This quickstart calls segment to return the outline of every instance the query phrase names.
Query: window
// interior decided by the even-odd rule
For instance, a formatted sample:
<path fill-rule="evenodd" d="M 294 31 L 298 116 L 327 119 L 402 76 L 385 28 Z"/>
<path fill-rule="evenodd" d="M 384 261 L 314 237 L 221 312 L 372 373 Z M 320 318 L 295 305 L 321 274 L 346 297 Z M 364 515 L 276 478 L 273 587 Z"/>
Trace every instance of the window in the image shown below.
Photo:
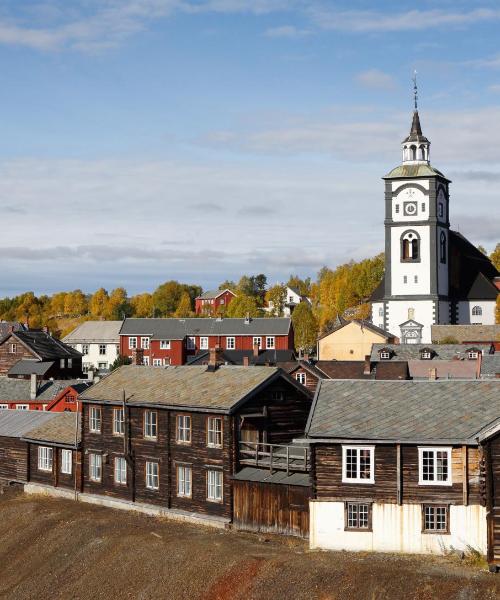
<path fill-rule="evenodd" d="M 155 439 L 157 438 L 157 412 L 150 410 L 145 410 L 144 415 L 144 438 Z"/>
<path fill-rule="evenodd" d="M 415 309 L 413 308 L 408 308 L 408 320 L 413 320 L 415 317 Z"/>
<path fill-rule="evenodd" d="M 187 338 L 187 342 L 186 344 L 187 350 L 195 350 L 196 348 L 196 338 L 192 336 L 191 336 Z"/>
<path fill-rule="evenodd" d="M 266 349 L 274 349 L 275 347 L 275 337 L 273 336 L 271 337 L 266 337 Z"/>
<path fill-rule="evenodd" d="M 400 211 L 399 204 L 396 204 L 395 207 L 395 213 L 398 214 L 399 214 L 399 209 Z"/>
<path fill-rule="evenodd" d="M 177 424 L 176 439 L 178 443 L 182 443 L 191 444 L 191 417 L 188 415 L 177 415 Z"/>
<path fill-rule="evenodd" d="M 150 357 L 148 356 L 143 356 L 142 361 L 143 366 L 149 366 L 150 362 Z"/>
<path fill-rule="evenodd" d="M 159 490 L 159 464 L 156 462 L 152 462 L 146 461 L 146 488 L 153 490 Z"/>
<path fill-rule="evenodd" d="M 191 497 L 192 491 L 192 470 L 191 466 L 183 465 L 177 465 L 177 496 L 182 497 Z"/>
<path fill-rule="evenodd" d="M 422 212 L 425 212 L 426 208 L 426 206 L 424 202 L 421 203 L 421 208 Z"/>
<path fill-rule="evenodd" d="M 108 366 L 108 363 L 106 362 L 98 362 L 98 370 L 107 370 Z"/>
<path fill-rule="evenodd" d="M 421 352 L 421 359 L 424 360 L 428 360 L 432 359 L 432 352 L 428 349 L 423 349 Z"/>
<path fill-rule="evenodd" d="M 170 340 L 160 340 L 160 349 L 168 350 L 172 349 L 171 348 Z"/>
<path fill-rule="evenodd" d="M 95 433 L 101 433 L 101 409 L 98 407 L 92 407 L 91 405 L 89 412 L 89 428 L 90 432 Z"/>
<path fill-rule="evenodd" d="M 96 482 L 100 482 L 102 477 L 102 455 L 94 453 L 89 453 L 89 480 Z"/>
<path fill-rule="evenodd" d="M 447 255 L 446 248 L 446 236 L 444 232 L 441 232 L 440 237 L 440 262 L 444 264 L 446 263 L 446 253 Z"/>
<path fill-rule="evenodd" d="M 379 316 L 379 317 L 383 317 L 384 315 L 384 311 L 383 307 L 380 307 L 378 312 Z"/>
<path fill-rule="evenodd" d="M 99 344 L 99 355 L 105 355 L 106 353 L 106 344 Z"/>
<path fill-rule="evenodd" d="M 148 337 L 141 337 L 141 348 L 144 349 L 149 349 L 150 347 L 150 338 Z"/>
<path fill-rule="evenodd" d="M 220 300 L 220 305 L 224 305 L 225 304 L 225 300 L 226 299 L 222 298 Z"/>
<path fill-rule="evenodd" d="M 135 337 L 129 337 L 129 349 L 136 349 L 137 347 L 137 338 Z"/>
<path fill-rule="evenodd" d="M 121 457 L 115 457 L 114 462 L 114 479 L 115 483 L 119 484 L 126 485 L 127 481 L 127 466 L 125 458 Z"/>
<path fill-rule="evenodd" d="M 16 406 L 16 410 L 21 410 L 28 411 L 29 409 L 29 405 L 27 404 L 17 404 Z"/>
<path fill-rule="evenodd" d="M 60 359 L 60 368 L 63 369 L 65 368 L 65 359 Z"/>
<path fill-rule="evenodd" d="M 72 451 L 68 449 L 61 449 L 61 473 L 71 475 L 72 473 Z"/>
<path fill-rule="evenodd" d="M 346 502 L 345 505 L 345 529 L 349 530 L 353 529 L 357 530 L 359 529 L 369 531 L 371 530 L 371 504 L 366 503 Z"/>
<path fill-rule="evenodd" d="M 209 344 L 208 337 L 201 337 L 200 340 L 200 349 L 208 350 Z"/>
<path fill-rule="evenodd" d="M 88 355 L 89 351 L 89 345 L 87 344 L 82 344 L 82 354 L 84 355 Z"/>
<path fill-rule="evenodd" d="M 473 359 L 477 359 L 479 353 L 475 350 L 469 350 L 467 353 L 468 359 L 472 360 Z"/>
<path fill-rule="evenodd" d="M 343 483 L 374 483 L 374 446 L 342 446 L 343 459 L 342 462 L 342 479 Z"/>
<path fill-rule="evenodd" d="M 15 343 L 11 343 L 10 346 L 10 353 L 15 354 L 17 353 L 17 344 Z"/>
<path fill-rule="evenodd" d="M 38 449 L 38 470 L 52 472 L 53 456 L 53 449 L 49 447 L 40 446 Z"/>
<path fill-rule="evenodd" d="M 386 360 L 390 359 L 391 356 L 389 351 L 387 350 L 381 350 L 380 353 L 380 359 L 382 360 Z"/>
<path fill-rule="evenodd" d="M 405 262 L 419 262 L 420 258 L 420 254 L 419 250 L 420 244 L 420 239 L 418 235 L 415 231 L 406 231 L 401 237 L 401 260 Z"/>
<path fill-rule="evenodd" d="M 153 361 L 153 366 L 157 367 L 161 367 L 162 365 L 162 359 L 160 358 L 154 358 Z"/>
<path fill-rule="evenodd" d="M 226 349 L 231 350 L 235 349 L 235 337 L 227 337 L 226 340 Z"/>
<path fill-rule="evenodd" d="M 214 502 L 222 502 L 223 496 L 223 475 L 222 471 L 214 470 L 207 470 L 207 500 Z"/>
<path fill-rule="evenodd" d="M 442 218 L 444 214 L 443 203 L 440 202 L 438 205 L 438 215 L 441 219 Z"/>
<path fill-rule="evenodd" d="M 408 280 L 407 275 L 404 275 L 403 278 L 403 283 L 406 284 L 407 284 Z"/>
<path fill-rule="evenodd" d="M 91 366 L 92 366 L 91 363 L 82 363 L 82 370 L 83 374 L 88 374 L 89 371 Z"/>
<path fill-rule="evenodd" d="M 7 410 L 9 408 L 8 404 L 0 404 L 0 410 Z"/>
<path fill-rule="evenodd" d="M 125 431 L 125 427 L 124 410 L 123 408 L 117 408 L 113 410 L 113 435 L 124 435 Z"/>
<path fill-rule="evenodd" d="M 414 278 L 414 283 L 417 284 L 418 282 L 418 275 L 415 275 Z"/>
<path fill-rule="evenodd" d="M 272 391 L 271 396 L 273 402 L 283 402 L 284 400 L 284 392 L 280 390 L 276 391 Z"/>
<path fill-rule="evenodd" d="M 221 448 L 223 443 L 222 434 L 222 419 L 219 417 L 208 417 L 207 422 L 207 446 L 215 448 Z"/>
<path fill-rule="evenodd" d="M 302 372 L 298 373 L 296 373 L 296 380 L 303 385 L 306 385 L 306 374 Z"/>
<path fill-rule="evenodd" d="M 482 316 L 482 307 L 477 305 L 472 308 L 472 315 L 475 316 Z"/>
<path fill-rule="evenodd" d="M 257 346 L 260 350 L 262 346 L 262 338 L 260 337 L 253 337 L 253 347 Z"/>
<path fill-rule="evenodd" d="M 451 448 L 419 448 L 419 485 L 451 485 Z"/>
<path fill-rule="evenodd" d="M 448 524 L 449 520 L 448 513 L 448 506 L 444 505 L 423 505 L 423 532 L 438 533 L 436 532 L 444 533 L 448 533 Z"/>

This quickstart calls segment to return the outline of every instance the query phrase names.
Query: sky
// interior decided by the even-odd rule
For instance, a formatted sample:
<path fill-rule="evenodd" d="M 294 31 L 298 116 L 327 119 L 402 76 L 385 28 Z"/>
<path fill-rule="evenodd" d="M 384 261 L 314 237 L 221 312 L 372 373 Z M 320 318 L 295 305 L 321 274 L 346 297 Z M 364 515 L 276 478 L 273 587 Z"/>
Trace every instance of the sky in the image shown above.
<path fill-rule="evenodd" d="M 0 0 L 0 203 L 2 219 L 0 297 L 31 290 L 42 294 L 79 288 L 85 291 L 123 286 L 132 294 L 150 290 L 172 278 L 209 289 L 228 279 L 264 272 L 272 284 L 293 274 L 314 277 L 320 268 L 373 256 L 384 248 L 384 197 L 382 176 L 401 162 L 400 143 L 409 131 L 412 113 L 412 75 L 416 69 L 419 85 L 419 110 L 424 134 L 431 140 L 431 163 L 452 179 L 450 207 L 452 227 L 490 251 L 500 239 L 500 6 L 496 0 L 385 1 L 275 0 Z"/>

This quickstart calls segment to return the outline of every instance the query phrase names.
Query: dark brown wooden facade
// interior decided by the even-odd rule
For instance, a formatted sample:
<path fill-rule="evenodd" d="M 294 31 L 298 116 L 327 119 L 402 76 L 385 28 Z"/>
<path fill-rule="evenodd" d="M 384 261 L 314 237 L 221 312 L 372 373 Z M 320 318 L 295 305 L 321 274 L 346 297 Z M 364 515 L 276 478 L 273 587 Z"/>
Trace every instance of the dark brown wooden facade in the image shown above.
<path fill-rule="evenodd" d="M 16 482 L 23 483 L 27 481 L 28 477 L 28 444 L 17 437 L 12 437 L 0 436 L 0 479 L 9 482 Z"/>
<path fill-rule="evenodd" d="M 78 491 L 77 492 L 81 491 L 81 451 L 68 448 L 57 447 L 50 443 L 40 443 L 28 442 L 28 473 L 27 482 L 46 485 L 57 488 L 61 488 Z M 52 465 L 50 471 L 39 469 L 39 454 L 40 448 L 52 448 Z M 62 469 L 62 456 L 63 450 L 71 453 L 71 474 L 64 473 Z"/>
<path fill-rule="evenodd" d="M 486 498 L 488 549 L 487 559 L 490 566 L 490 570 L 495 571 L 500 570 L 500 435 L 498 433 L 484 443 L 484 458 L 483 467 L 486 480 L 486 487 L 485 494 Z"/>

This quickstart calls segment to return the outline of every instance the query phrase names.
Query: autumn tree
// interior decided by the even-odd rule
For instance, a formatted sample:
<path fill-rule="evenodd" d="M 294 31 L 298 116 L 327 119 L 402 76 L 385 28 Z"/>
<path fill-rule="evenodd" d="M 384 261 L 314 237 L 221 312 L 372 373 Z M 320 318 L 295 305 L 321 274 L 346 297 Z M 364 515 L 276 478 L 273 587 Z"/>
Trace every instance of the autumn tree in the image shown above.
<path fill-rule="evenodd" d="M 294 328 L 294 332 L 295 346 L 298 351 L 305 352 L 310 352 L 315 348 L 318 335 L 318 323 L 313 313 L 311 308 L 307 302 L 301 302 L 294 308 L 292 315 L 292 320 Z"/>
<path fill-rule="evenodd" d="M 186 318 L 192 316 L 192 310 L 191 299 L 188 292 L 184 291 L 182 295 L 176 310 L 174 316 L 178 318 Z"/>
<path fill-rule="evenodd" d="M 80 316 L 84 314 L 88 311 L 88 303 L 86 297 L 80 289 L 78 289 L 71 292 L 68 292 L 65 298 L 64 309 L 65 314 L 71 316 Z"/>
<path fill-rule="evenodd" d="M 105 289 L 101 287 L 93 294 L 90 300 L 90 313 L 95 317 L 100 318 L 104 317 L 109 299 L 108 293 Z"/>
<path fill-rule="evenodd" d="M 287 283 L 287 286 L 294 289 L 298 291 L 301 296 L 309 296 L 311 291 L 311 278 L 309 277 L 305 279 L 301 279 L 298 275 L 291 275 Z"/>
<path fill-rule="evenodd" d="M 50 305 L 51 313 L 56 316 L 60 316 L 64 315 L 65 309 L 65 301 L 67 294 L 66 292 L 58 292 L 52 296 Z"/>
<path fill-rule="evenodd" d="M 500 272 L 500 243 L 497 243 L 496 247 L 490 255 L 490 259 L 493 264 L 497 270 L 498 271 Z"/>
<path fill-rule="evenodd" d="M 259 315 L 259 310 L 256 297 L 240 294 L 232 300 L 227 309 L 226 317 L 243 318 L 247 316 L 256 317 Z"/>
<path fill-rule="evenodd" d="M 500 295 L 498 295 L 496 300 L 495 317 L 495 322 L 496 324 L 500 324 Z"/>
<path fill-rule="evenodd" d="M 282 317 L 286 299 L 286 286 L 280 284 L 276 284 L 267 290 L 265 298 L 270 308 L 272 305 L 272 310 L 269 311 L 269 316 Z"/>
<path fill-rule="evenodd" d="M 232 291 L 236 289 L 237 287 L 236 283 L 234 281 L 230 280 L 225 280 L 218 286 L 218 290 L 222 291 L 223 290 L 228 289 Z"/>
<path fill-rule="evenodd" d="M 143 293 L 132 297 L 130 300 L 131 309 L 133 316 L 142 318 L 151 317 L 153 312 L 153 301 L 152 294 L 148 293 Z"/>
<path fill-rule="evenodd" d="M 130 316 L 131 310 L 127 297 L 127 292 L 122 286 L 113 290 L 112 291 L 105 306 L 103 316 L 109 320 L 120 320 L 127 316 Z"/>

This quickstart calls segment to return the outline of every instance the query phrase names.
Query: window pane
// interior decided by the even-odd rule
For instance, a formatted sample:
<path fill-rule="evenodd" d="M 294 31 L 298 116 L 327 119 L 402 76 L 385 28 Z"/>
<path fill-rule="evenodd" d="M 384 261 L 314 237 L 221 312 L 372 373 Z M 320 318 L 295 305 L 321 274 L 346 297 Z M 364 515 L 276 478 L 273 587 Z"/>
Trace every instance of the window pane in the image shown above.
<path fill-rule="evenodd" d="M 366 449 L 359 450 L 360 456 L 359 462 L 360 464 L 360 475 L 359 475 L 361 479 L 370 479 L 370 450 Z"/>
<path fill-rule="evenodd" d="M 434 468 L 433 451 L 422 451 L 422 476 L 424 481 L 434 481 Z"/>
<path fill-rule="evenodd" d="M 349 478 L 353 478 L 353 479 L 357 478 L 357 449 L 346 449 L 346 477 Z"/>
<path fill-rule="evenodd" d="M 445 451 L 436 451 L 436 463 L 437 481 L 448 481 L 448 453 Z"/>

